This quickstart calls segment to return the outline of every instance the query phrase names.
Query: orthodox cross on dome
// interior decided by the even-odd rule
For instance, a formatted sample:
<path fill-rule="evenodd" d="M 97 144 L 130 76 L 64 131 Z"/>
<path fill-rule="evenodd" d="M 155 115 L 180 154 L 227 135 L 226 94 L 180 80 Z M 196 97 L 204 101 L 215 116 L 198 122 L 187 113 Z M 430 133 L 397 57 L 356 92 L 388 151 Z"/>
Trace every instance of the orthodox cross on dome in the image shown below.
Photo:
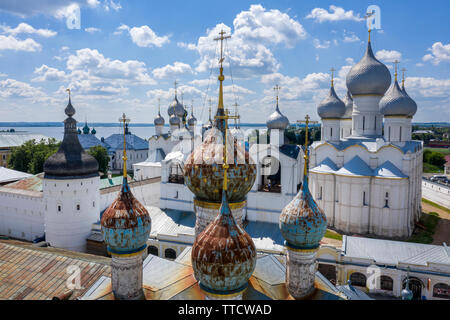
<path fill-rule="evenodd" d="M 405 78 L 405 72 L 408 70 L 405 68 L 403 68 L 401 69 L 402 73 L 402 88 L 404 88 Z"/>
<path fill-rule="evenodd" d="M 216 41 L 221 41 L 220 55 L 220 59 L 219 62 L 222 69 L 224 59 L 223 54 L 223 40 L 231 38 L 231 35 L 225 36 L 226 32 L 222 29 L 219 33 L 220 36 L 216 38 L 213 39 Z"/>
<path fill-rule="evenodd" d="M 179 84 L 176 79 L 174 82 L 174 85 L 175 97 L 177 96 L 177 85 Z"/>
<path fill-rule="evenodd" d="M 331 87 L 334 87 L 334 72 L 337 70 L 332 67 L 330 70 L 331 74 Z"/>
<path fill-rule="evenodd" d="M 160 116 L 160 103 L 161 99 L 159 97 L 158 99 L 158 113 Z"/>
<path fill-rule="evenodd" d="M 121 118 L 119 118 L 119 122 L 122 123 L 123 123 L 123 156 L 123 176 L 126 180 L 127 176 L 127 162 L 126 145 L 126 129 L 127 125 L 130 121 L 130 119 L 126 117 L 125 113 L 124 112 Z"/>
<path fill-rule="evenodd" d="M 277 83 L 274 88 L 273 88 L 276 94 L 276 102 L 278 106 L 279 98 L 279 93 L 281 88 Z"/>
<path fill-rule="evenodd" d="M 71 90 L 72 89 L 68 88 L 67 87 L 66 92 L 68 92 L 69 98 L 70 100 L 71 96 Z"/>
<path fill-rule="evenodd" d="M 310 117 L 308 114 L 305 116 L 305 120 L 297 120 L 297 123 L 304 123 L 305 125 L 305 143 L 304 148 L 305 146 L 304 165 L 304 176 L 308 175 L 307 174 L 308 161 L 309 157 L 308 152 L 308 142 L 309 144 L 308 138 L 309 128 L 309 124 L 315 124 L 319 122 L 317 121 L 312 121 L 311 122 Z"/>
<path fill-rule="evenodd" d="M 235 127 L 236 127 L 238 119 L 239 121 L 240 119 L 240 115 L 238 113 L 238 107 L 240 105 L 236 102 L 232 105 L 235 107 L 234 112 L 234 116 L 237 118 L 233 119 L 236 121 L 234 121 L 235 123 Z"/>
<path fill-rule="evenodd" d="M 401 63 L 397 60 L 396 60 L 392 63 L 394 63 L 395 69 L 395 81 L 397 81 L 397 76 L 398 74 L 397 72 L 398 64 Z"/>
<path fill-rule="evenodd" d="M 214 38 L 215 41 L 220 41 L 221 45 L 220 46 L 220 61 L 219 59 L 220 67 L 220 74 L 218 78 L 219 82 L 220 80 L 219 96 L 218 109 L 224 109 L 223 98 L 223 82 L 225 78 L 223 74 L 223 63 L 224 59 L 223 54 L 223 40 L 230 38 L 232 37 L 230 36 L 225 36 L 226 32 L 222 30 L 219 33 L 220 37 Z"/>
<path fill-rule="evenodd" d="M 371 40 L 370 38 L 371 30 L 371 22 L 372 20 L 368 18 L 371 18 L 374 14 L 374 12 L 367 12 L 365 16 L 364 15 L 364 19 L 368 20 L 369 25 L 368 34 L 369 32 L 368 38 L 368 42 L 372 41 Z"/>

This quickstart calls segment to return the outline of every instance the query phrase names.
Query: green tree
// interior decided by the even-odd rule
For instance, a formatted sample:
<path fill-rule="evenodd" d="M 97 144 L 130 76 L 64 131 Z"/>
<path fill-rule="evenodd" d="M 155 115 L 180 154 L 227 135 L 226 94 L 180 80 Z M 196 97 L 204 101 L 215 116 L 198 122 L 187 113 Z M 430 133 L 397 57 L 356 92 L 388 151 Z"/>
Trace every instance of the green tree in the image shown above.
<path fill-rule="evenodd" d="M 109 163 L 110 159 L 108 155 L 107 151 L 104 147 L 100 146 L 94 146 L 89 149 L 88 153 L 96 159 L 98 163 L 99 167 L 99 171 L 103 173 L 104 174 L 106 174 L 109 168 Z"/>
<path fill-rule="evenodd" d="M 37 143 L 34 139 L 26 142 L 18 147 L 13 147 L 11 151 L 11 155 L 8 161 L 8 167 L 12 169 L 33 174 L 43 172 L 43 166 L 46 159 L 56 152 L 59 148 L 60 142 L 57 142 L 55 138 L 51 138 L 47 140 L 43 139 Z"/>
<path fill-rule="evenodd" d="M 438 152 L 432 152 L 430 157 L 429 158 L 429 163 L 436 166 L 440 168 L 443 167 L 446 162 L 444 155 Z"/>

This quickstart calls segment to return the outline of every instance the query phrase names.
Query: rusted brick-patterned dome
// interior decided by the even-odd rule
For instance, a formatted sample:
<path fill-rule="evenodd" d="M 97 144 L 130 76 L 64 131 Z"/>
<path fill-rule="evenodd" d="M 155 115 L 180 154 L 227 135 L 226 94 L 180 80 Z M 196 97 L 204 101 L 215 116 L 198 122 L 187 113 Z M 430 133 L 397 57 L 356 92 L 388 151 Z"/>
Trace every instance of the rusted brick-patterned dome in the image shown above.
<path fill-rule="evenodd" d="M 327 225 L 326 217 L 322 209 L 319 208 L 309 191 L 308 184 L 308 177 L 305 175 L 301 189 L 294 199 L 283 209 L 279 219 L 280 230 L 288 245 L 295 248 L 304 249 L 312 249 L 318 247 L 321 239 L 322 239 L 326 231 Z"/>
<path fill-rule="evenodd" d="M 232 293 L 244 289 L 256 266 L 256 249 L 252 239 L 235 221 L 232 215 L 227 199 L 227 191 L 222 194 L 222 203 L 219 214 L 216 218 L 196 239 L 193 245 L 191 256 L 195 277 L 199 282 L 201 287 L 205 290 L 222 294 Z"/>
<path fill-rule="evenodd" d="M 147 210 L 133 195 L 125 177 L 124 177 L 122 188 L 114 202 L 106 209 L 101 219 L 102 232 L 105 242 L 108 246 L 108 250 L 114 253 L 118 253 L 122 254 L 133 253 L 141 250 L 145 247 L 151 228 L 151 219 Z"/>
<path fill-rule="evenodd" d="M 206 134 L 203 143 L 196 148 L 188 157 L 185 162 L 184 171 L 185 180 L 188 187 L 195 195 L 197 200 L 220 203 L 222 195 L 222 188 L 224 177 L 223 160 L 223 154 L 224 146 L 221 131 L 213 127 Z M 256 174 L 256 166 L 249 156 L 248 152 L 233 139 L 227 139 L 227 156 L 229 167 L 227 175 L 229 188 L 228 195 L 228 201 L 232 203 L 243 201 L 255 182 Z"/>

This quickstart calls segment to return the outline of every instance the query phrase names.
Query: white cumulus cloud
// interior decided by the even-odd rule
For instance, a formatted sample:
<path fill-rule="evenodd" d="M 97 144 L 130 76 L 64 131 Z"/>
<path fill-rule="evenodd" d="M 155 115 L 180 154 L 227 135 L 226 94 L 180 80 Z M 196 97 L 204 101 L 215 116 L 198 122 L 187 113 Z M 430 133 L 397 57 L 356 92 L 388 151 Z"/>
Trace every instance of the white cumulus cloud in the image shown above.
<path fill-rule="evenodd" d="M 437 42 L 432 45 L 433 46 L 427 50 L 432 52 L 430 53 L 432 54 L 427 54 L 422 58 L 424 62 L 430 61 L 432 64 L 437 65 L 442 62 L 450 61 L 450 44 L 445 45 L 441 42 Z"/>
<path fill-rule="evenodd" d="M 298 41 L 306 38 L 307 34 L 302 25 L 287 14 L 277 10 L 268 10 L 260 5 L 251 5 L 249 10 L 240 12 L 235 18 L 233 22 L 234 31 L 228 26 L 222 23 L 218 24 L 214 27 L 207 30 L 207 35 L 199 38 L 196 44 L 178 43 L 179 46 L 192 50 L 197 50 L 200 57 L 197 62 L 196 71 L 201 72 L 208 71 L 212 66 L 217 67 L 217 44 L 214 43 L 214 39 L 218 37 L 220 31 L 224 31 L 232 37 L 225 42 L 225 53 L 226 59 L 224 63 L 226 67 L 231 63 L 234 74 L 240 77 L 251 77 L 260 74 L 264 74 L 276 72 L 279 68 L 280 64 L 275 58 L 272 51 L 272 47 L 283 45 L 286 47 L 292 47 Z"/>
<path fill-rule="evenodd" d="M 129 28 L 123 24 L 122 26 L 118 28 L 118 32 L 122 27 L 122 31 L 128 29 L 129 34 L 132 40 L 137 46 L 142 47 L 151 47 L 155 46 L 157 47 L 161 47 L 165 44 L 170 42 L 169 37 L 165 36 L 159 37 L 149 26 L 145 25 L 138 27 Z"/>
<path fill-rule="evenodd" d="M 25 51 L 30 52 L 34 52 L 41 51 L 42 47 L 39 43 L 30 38 L 23 40 L 18 39 L 11 35 L 7 36 L 3 35 L 0 35 L 0 51 L 2 50 Z"/>
<path fill-rule="evenodd" d="M 36 29 L 30 25 L 26 23 L 20 23 L 17 27 L 13 28 L 9 27 L 10 26 L 2 25 L 0 26 L 0 30 L 4 33 L 16 36 L 23 33 L 26 34 L 35 34 L 44 37 L 53 37 L 57 35 L 57 32 L 47 29 Z"/>
<path fill-rule="evenodd" d="M 66 75 L 64 71 L 59 70 L 55 68 L 49 67 L 44 64 L 40 67 L 34 70 L 34 74 L 38 75 L 39 76 L 31 80 L 37 82 L 46 81 L 62 81 L 66 79 Z"/>
<path fill-rule="evenodd" d="M 312 19 L 317 22 L 321 23 L 329 21 L 340 21 L 344 20 L 359 21 L 363 21 L 359 14 L 354 14 L 353 10 L 346 11 L 342 8 L 334 5 L 330 5 L 329 10 L 331 11 L 321 8 L 315 8 L 305 17 L 308 19 Z"/>
<path fill-rule="evenodd" d="M 171 65 L 169 64 L 163 67 L 159 68 L 155 68 L 152 72 L 154 77 L 159 79 L 166 78 L 173 78 L 180 75 L 191 74 L 192 74 L 192 70 L 191 65 L 180 62 L 176 61 L 178 62 L 175 62 Z"/>
<path fill-rule="evenodd" d="M 385 62 L 395 62 L 395 60 L 401 61 L 402 54 L 399 52 L 395 50 L 386 50 L 384 49 L 382 50 L 377 51 L 375 55 L 378 60 L 381 60 Z"/>

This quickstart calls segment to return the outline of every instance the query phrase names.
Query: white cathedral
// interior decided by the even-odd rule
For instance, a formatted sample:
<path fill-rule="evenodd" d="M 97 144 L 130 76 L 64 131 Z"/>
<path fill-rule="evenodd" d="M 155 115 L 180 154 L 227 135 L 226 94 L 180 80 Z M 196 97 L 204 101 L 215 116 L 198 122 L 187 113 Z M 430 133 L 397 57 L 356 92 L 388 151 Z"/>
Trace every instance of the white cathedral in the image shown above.
<path fill-rule="evenodd" d="M 348 91 L 343 102 L 336 95 L 332 81 L 329 95 L 318 105 L 318 113 L 322 121 L 321 135 L 322 139 L 313 143 L 310 148 L 311 191 L 317 203 L 326 213 L 328 225 L 347 233 L 370 234 L 388 237 L 406 237 L 410 235 L 421 214 L 421 186 L 423 142 L 411 140 L 412 118 L 417 110 L 417 105 L 405 91 L 403 79 L 401 89 L 397 81 L 397 65 L 395 71 L 395 79 L 392 85 L 390 72 L 386 66 L 375 58 L 371 47 L 370 34 L 367 49 L 362 59 L 352 67 L 347 76 L 346 83 Z"/>

